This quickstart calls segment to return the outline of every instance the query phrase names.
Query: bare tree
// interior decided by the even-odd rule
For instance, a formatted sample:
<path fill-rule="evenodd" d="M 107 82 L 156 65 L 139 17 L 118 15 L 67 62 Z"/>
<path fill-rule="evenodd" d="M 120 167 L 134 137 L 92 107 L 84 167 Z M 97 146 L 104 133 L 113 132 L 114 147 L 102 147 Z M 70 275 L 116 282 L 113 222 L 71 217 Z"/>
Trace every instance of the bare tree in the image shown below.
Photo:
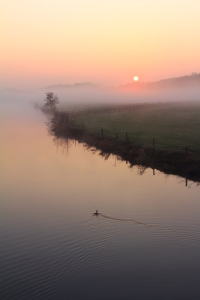
<path fill-rule="evenodd" d="M 45 101 L 44 108 L 46 108 L 54 111 L 56 110 L 56 106 L 59 102 L 57 95 L 53 94 L 55 93 L 49 92 L 47 93 L 46 94 L 46 98 L 44 99 Z"/>

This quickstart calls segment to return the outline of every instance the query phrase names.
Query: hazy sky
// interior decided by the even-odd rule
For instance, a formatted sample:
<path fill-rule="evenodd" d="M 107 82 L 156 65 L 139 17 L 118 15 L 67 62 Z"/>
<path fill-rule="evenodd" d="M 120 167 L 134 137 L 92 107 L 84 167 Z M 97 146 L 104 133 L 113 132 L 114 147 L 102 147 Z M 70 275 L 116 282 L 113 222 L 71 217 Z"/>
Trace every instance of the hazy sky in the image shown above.
<path fill-rule="evenodd" d="M 32 88 L 53 84 L 86 81 L 111 84 L 116 84 L 131 82 L 133 76 L 138 75 L 141 81 L 151 81 L 169 77 L 185 75 L 194 72 L 200 72 L 200 0 L 75 0 L 1 0 L 0 8 L 1 16 L 1 87 Z"/>

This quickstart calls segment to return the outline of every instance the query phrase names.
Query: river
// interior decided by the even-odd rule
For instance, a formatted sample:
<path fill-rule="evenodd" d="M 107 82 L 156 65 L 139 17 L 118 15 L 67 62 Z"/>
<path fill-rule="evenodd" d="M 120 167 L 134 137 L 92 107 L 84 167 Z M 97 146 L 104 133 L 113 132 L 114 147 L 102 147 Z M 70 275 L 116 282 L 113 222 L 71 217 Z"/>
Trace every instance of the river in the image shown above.
<path fill-rule="evenodd" d="M 112 299 L 196 300 L 200 300 L 200 262 L 199 258 L 200 248 L 200 185 L 190 181 L 186 184 L 185 179 L 166 175 L 155 170 L 155 174 L 150 168 L 144 171 L 137 167 L 130 168 L 128 164 L 113 156 L 106 159 L 97 151 L 88 150 L 86 145 L 70 140 L 57 140 L 48 134 L 45 115 L 28 103 L 21 106 L 15 103 L 3 102 L 1 106 L 1 222 L 0 230 L 1 234 L 1 299 L 49 299 L 95 299 L 99 300 Z M 92 214 L 98 209 L 99 215 Z"/>

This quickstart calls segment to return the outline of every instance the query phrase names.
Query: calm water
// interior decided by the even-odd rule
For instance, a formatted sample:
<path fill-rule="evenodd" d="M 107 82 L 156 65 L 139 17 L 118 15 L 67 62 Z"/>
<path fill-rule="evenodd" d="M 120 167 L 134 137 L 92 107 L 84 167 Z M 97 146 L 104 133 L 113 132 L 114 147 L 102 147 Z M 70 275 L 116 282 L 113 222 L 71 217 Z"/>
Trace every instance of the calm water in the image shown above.
<path fill-rule="evenodd" d="M 45 116 L 28 105 L 19 106 L 12 103 L 3 103 L 1 115 L 1 235 L 1 299 L 110 299 L 151 299 L 200 300 L 200 196 L 200 186 L 189 181 L 186 188 L 184 179 L 165 175 L 156 171 L 154 177 L 152 170 L 147 169 L 141 177 L 137 168 L 130 169 L 127 163 L 118 160 L 113 156 L 106 160 L 96 153 L 87 150 L 85 146 L 74 142 L 55 141 L 47 133 Z M 97 208 L 103 215 L 93 216 Z"/>

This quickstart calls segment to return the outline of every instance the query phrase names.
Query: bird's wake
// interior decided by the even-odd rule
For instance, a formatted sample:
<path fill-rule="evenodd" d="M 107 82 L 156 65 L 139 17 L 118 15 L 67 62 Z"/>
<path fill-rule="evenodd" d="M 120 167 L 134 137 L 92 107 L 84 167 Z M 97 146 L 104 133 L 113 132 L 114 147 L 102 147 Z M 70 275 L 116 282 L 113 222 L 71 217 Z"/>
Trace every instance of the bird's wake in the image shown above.
<path fill-rule="evenodd" d="M 132 222 L 136 224 L 143 225 L 149 227 L 156 226 L 154 225 L 143 222 L 135 220 L 137 219 L 129 218 L 118 218 L 104 215 L 104 214 L 96 212 L 95 214 L 94 212 L 94 215 L 103 217 L 104 218 L 112 220 L 119 221 Z"/>

